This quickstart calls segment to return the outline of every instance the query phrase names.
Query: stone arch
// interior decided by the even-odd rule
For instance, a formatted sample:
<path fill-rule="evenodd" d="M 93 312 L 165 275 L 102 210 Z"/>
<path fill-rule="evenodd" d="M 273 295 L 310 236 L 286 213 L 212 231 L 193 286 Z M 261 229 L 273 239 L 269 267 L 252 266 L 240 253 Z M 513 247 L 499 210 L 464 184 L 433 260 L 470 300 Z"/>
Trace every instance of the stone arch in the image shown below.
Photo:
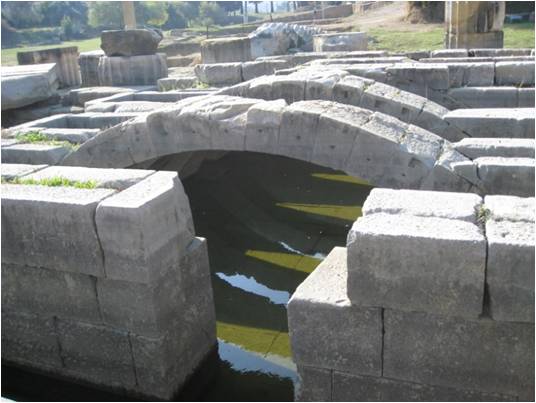
<path fill-rule="evenodd" d="M 216 94 L 239 96 L 269 100 L 284 99 L 289 103 L 306 100 L 326 100 L 360 107 L 383 113 L 432 132 L 452 142 L 458 141 L 467 136 L 462 130 L 453 126 L 443 118 L 450 110 L 426 98 L 390 85 L 367 78 L 355 76 L 344 70 L 319 66 L 313 68 L 306 68 L 287 75 L 278 75 L 264 76 L 223 89 Z"/>
<path fill-rule="evenodd" d="M 350 175 L 361 177 L 376 186 L 401 188 L 469 191 L 475 185 L 460 173 L 462 167 L 472 166 L 472 162 L 454 150 L 448 141 L 415 125 L 408 124 L 386 114 L 330 101 L 300 101 L 289 105 L 282 99 L 270 101 L 221 95 L 184 99 L 166 109 L 153 112 L 128 121 L 104 131 L 84 144 L 64 159 L 61 165 L 124 168 L 156 158 L 177 153 L 208 150 L 249 151 L 286 156 L 343 171 Z"/>

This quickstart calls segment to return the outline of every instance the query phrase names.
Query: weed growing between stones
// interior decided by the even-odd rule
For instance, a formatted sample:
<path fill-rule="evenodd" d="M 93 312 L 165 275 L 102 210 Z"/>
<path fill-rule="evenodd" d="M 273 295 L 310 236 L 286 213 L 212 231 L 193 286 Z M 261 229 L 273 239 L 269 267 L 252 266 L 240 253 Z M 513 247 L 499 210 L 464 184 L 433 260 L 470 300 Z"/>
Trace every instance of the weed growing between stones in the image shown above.
<path fill-rule="evenodd" d="M 29 185 L 36 185 L 56 187 L 73 187 L 83 189 L 93 189 L 97 187 L 97 182 L 93 180 L 85 181 L 78 181 L 70 180 L 66 178 L 62 177 L 53 177 L 49 178 L 38 179 L 26 178 L 16 178 L 8 180 L 2 179 L 2 183 L 12 184 Z"/>
<path fill-rule="evenodd" d="M 80 145 L 71 143 L 67 141 L 53 140 L 41 133 L 37 131 L 32 132 L 20 133 L 15 136 L 16 139 L 22 143 L 26 143 L 52 145 L 62 146 L 68 148 L 73 151 L 77 150 Z"/>
<path fill-rule="evenodd" d="M 477 218 L 478 222 L 483 224 L 490 218 L 491 212 L 488 208 L 486 208 L 482 205 L 481 205 L 478 210 L 477 213 Z"/>

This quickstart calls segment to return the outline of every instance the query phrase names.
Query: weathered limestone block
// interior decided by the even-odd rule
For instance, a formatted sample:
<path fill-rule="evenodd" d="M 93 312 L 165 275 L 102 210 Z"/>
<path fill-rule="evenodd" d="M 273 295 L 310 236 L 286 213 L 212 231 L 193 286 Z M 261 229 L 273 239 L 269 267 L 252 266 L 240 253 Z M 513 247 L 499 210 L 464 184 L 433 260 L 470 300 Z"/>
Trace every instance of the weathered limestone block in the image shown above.
<path fill-rule="evenodd" d="M 449 89 L 449 70 L 447 66 L 440 64 L 426 64 L 400 63 L 393 66 L 386 67 L 385 70 L 391 77 L 387 83 L 390 84 L 408 85 L 439 90 L 445 90 Z"/>
<path fill-rule="evenodd" d="M 532 86 L 534 86 L 535 80 L 535 65 L 534 60 L 530 62 L 499 62 L 495 64 L 495 81 L 496 85 Z"/>
<path fill-rule="evenodd" d="M 467 57 L 468 55 L 468 50 L 466 49 L 440 49 L 438 50 L 434 50 L 430 52 L 430 57 L 448 57 L 452 58 L 463 57 Z"/>
<path fill-rule="evenodd" d="M 128 333 L 118 331 L 109 327 L 89 324 L 80 322 L 57 319 L 57 333 L 61 350 L 61 355 L 64 365 L 64 371 L 69 375 L 93 382 L 98 385 L 134 389 L 136 382 L 136 376 L 134 368 Z"/>
<path fill-rule="evenodd" d="M 18 108 L 48 99 L 55 95 L 59 85 L 57 64 L 51 63 L 46 64 L 6 67 L 2 67 L 1 88 L 1 109 L 4 110 Z"/>
<path fill-rule="evenodd" d="M 43 317 L 51 315 L 97 323 L 101 320 L 95 287 L 95 278 L 90 276 L 76 273 L 69 273 L 37 267 L 32 267 L 15 264 L 3 263 L 2 268 L 2 303 L 3 309 L 13 311 L 39 315 Z"/>
<path fill-rule="evenodd" d="M 478 168 L 478 175 L 482 181 L 482 185 L 486 194 L 494 194 L 511 195 L 529 197 L 534 195 L 535 164 L 535 160 L 531 158 L 513 158 L 491 157 L 481 157 L 474 160 Z"/>
<path fill-rule="evenodd" d="M 469 158 L 474 159 L 481 157 L 494 157 L 517 158 L 535 158 L 535 139 L 486 138 L 466 138 L 454 144 L 454 148 L 459 152 Z"/>
<path fill-rule="evenodd" d="M 271 85 L 272 93 L 272 99 L 283 99 L 290 104 L 304 100 L 305 100 L 305 81 L 302 77 L 282 76 L 277 76 L 273 78 Z"/>
<path fill-rule="evenodd" d="M 201 42 L 201 52 L 202 62 L 205 64 L 224 63 L 233 62 L 245 62 L 252 60 L 250 39 L 247 37 L 231 37 L 229 38 L 223 38 L 207 39 Z"/>
<path fill-rule="evenodd" d="M 199 64 L 195 66 L 194 71 L 199 81 L 211 85 L 231 85 L 239 83 L 243 81 L 242 76 L 242 63 L 219 63 L 217 64 Z"/>
<path fill-rule="evenodd" d="M 475 57 L 484 57 L 491 56 L 495 57 L 500 56 L 524 56 L 531 55 L 534 49 L 526 48 L 498 48 L 494 49 L 484 48 L 475 48 L 469 50 L 469 55 Z"/>
<path fill-rule="evenodd" d="M 518 396 L 522 399 L 533 399 L 534 391 L 534 323 L 524 323 L 498 322 L 487 319 L 467 320 L 450 316 L 441 316 L 420 312 L 403 312 L 386 309 L 384 313 L 384 358 L 383 375 L 389 378 L 449 387 L 472 389 Z"/>
<path fill-rule="evenodd" d="M 441 139 L 433 134 L 415 126 L 409 125 L 397 119 L 375 111 L 366 124 L 361 126 L 345 168 L 346 171 L 363 178 L 377 186 L 418 188 L 422 180 L 429 175 L 441 148 Z"/>
<path fill-rule="evenodd" d="M 535 263 L 534 242 L 534 221 L 511 221 L 507 220 L 499 221 L 489 218 L 486 222 L 486 234 L 488 241 L 488 253 L 486 282 L 488 286 L 490 299 L 490 312 L 493 319 L 499 321 L 528 322 L 534 322 L 534 267 Z M 534 209 L 534 201 L 532 197 L 532 209 Z"/>
<path fill-rule="evenodd" d="M 104 56 L 104 52 L 101 50 L 97 50 L 95 51 L 81 52 L 79 56 L 78 62 L 80 69 L 81 81 L 82 87 L 88 87 L 99 86 L 98 67 L 100 57 Z"/>
<path fill-rule="evenodd" d="M 482 204 L 482 199 L 479 195 L 447 192 L 404 190 L 399 190 L 376 188 L 371 191 L 362 208 L 363 215 L 369 215 L 377 213 L 412 215 L 412 216 L 445 218 L 465 221 L 476 224 L 477 222 L 477 213 L 479 208 Z"/>
<path fill-rule="evenodd" d="M 343 169 L 345 168 L 357 135 L 359 134 L 359 127 L 365 124 L 372 117 L 372 112 L 367 110 L 351 106 L 338 105 L 337 108 L 334 108 L 326 113 L 321 114 L 318 124 L 317 133 L 311 161 L 317 164 L 335 169 Z"/>
<path fill-rule="evenodd" d="M 38 132 L 51 140 L 64 141 L 69 142 L 73 144 L 80 144 L 85 142 L 99 133 L 101 129 L 81 128 L 44 128 Z"/>
<path fill-rule="evenodd" d="M 374 84 L 374 81 L 365 78 L 353 76 L 344 76 L 333 86 L 332 93 L 333 100 L 340 103 L 356 106 L 360 106 L 363 93 L 370 85 Z"/>
<path fill-rule="evenodd" d="M 50 317 L 40 317 L 35 315 L 11 312 L 7 310 L 2 310 L 1 320 L 2 328 L 1 346 L 2 348 L 2 359 L 11 362 L 39 367 L 45 369 L 56 369 L 62 367 L 62 362 L 55 330 L 54 319 Z"/>
<path fill-rule="evenodd" d="M 462 130 L 471 137 L 486 138 L 492 137 L 501 138 L 534 138 L 534 112 L 533 108 L 479 108 L 477 109 L 458 109 L 447 113 L 443 118 L 448 122 Z"/>
<path fill-rule="evenodd" d="M 107 56 L 126 56 L 153 55 L 155 54 L 159 43 L 163 38 L 162 34 L 156 30 L 148 29 L 129 29 L 125 30 L 114 30 L 102 31 L 101 36 L 101 47 Z"/>
<path fill-rule="evenodd" d="M 276 153 L 277 148 L 282 114 L 287 104 L 284 100 L 275 100 L 261 103 L 254 105 L 248 110 L 245 137 L 245 150 L 268 153 Z"/>
<path fill-rule="evenodd" d="M 512 196 L 500 196 L 494 195 L 485 197 L 485 207 L 490 219 L 497 221 L 528 222 L 535 222 L 535 213 L 534 209 L 535 205 L 535 201 L 534 197 L 525 198 Z"/>
<path fill-rule="evenodd" d="M 307 73 L 305 85 L 305 94 L 304 99 L 309 100 L 319 99 L 328 100 L 332 100 L 333 96 L 332 95 L 334 85 L 344 77 L 349 75 L 346 71 L 332 71 L 320 72 L 317 74 L 311 74 Z M 299 73 L 295 73 L 290 76 L 296 76 Z"/>
<path fill-rule="evenodd" d="M 346 32 L 342 33 L 318 34 L 313 36 L 313 51 L 317 52 L 334 51 L 352 51 L 367 50 L 367 36 L 365 32 Z"/>
<path fill-rule="evenodd" d="M 477 225 L 466 222 L 441 218 L 397 215 L 379 213 L 358 218 L 348 235 L 348 296 L 354 304 L 369 306 L 378 306 L 411 311 L 415 310 L 476 318 L 482 313 L 486 248 L 485 240 Z"/>
<path fill-rule="evenodd" d="M 128 57 L 122 56 L 103 56 L 99 59 L 98 70 L 99 85 L 108 86 L 145 85 L 156 85 L 158 79 L 167 77 L 168 73 L 165 54 L 157 53 L 157 54 L 133 56 Z"/>
<path fill-rule="evenodd" d="M 449 63 L 447 64 L 449 72 L 449 84 L 450 88 L 466 86 L 475 87 L 493 86 L 495 78 L 495 65 L 492 61 L 487 63 Z"/>
<path fill-rule="evenodd" d="M 15 164 L 3 163 L 2 166 L 1 175 L 2 179 L 8 180 L 23 176 L 42 169 L 47 167 L 47 165 L 37 165 L 19 164 Z"/>
<path fill-rule="evenodd" d="M 81 189 L 69 187 L 58 187 L 14 185 L 2 185 L 2 254 L 3 262 L 38 267 L 44 267 L 62 271 L 80 273 L 104 277 L 103 256 L 99 237 L 96 232 L 94 222 L 95 209 L 101 200 L 114 194 L 114 189 Z"/>
<path fill-rule="evenodd" d="M 463 389 L 435 386 L 418 383 L 406 382 L 385 378 L 355 375 L 334 371 L 333 374 L 332 397 L 332 401 L 435 401 L 443 402 L 446 401 L 516 401 L 516 396 L 491 393 L 487 393 L 469 389 Z"/>
<path fill-rule="evenodd" d="M 168 268 L 177 264 L 186 247 L 193 238 L 193 227 L 189 203 L 176 172 L 158 172 L 125 190 L 101 202 L 97 208 L 95 220 L 104 255 L 106 277 L 111 279 L 149 283 L 161 276 Z"/>
<path fill-rule="evenodd" d="M 453 88 L 448 90 L 446 103 L 435 100 L 450 109 L 467 108 L 510 108 L 518 106 L 518 89 L 514 87 L 464 87 L 460 88 Z M 525 106 L 529 107 L 530 105 Z"/>
<path fill-rule="evenodd" d="M 195 75 L 191 76 L 174 76 L 163 78 L 158 79 L 157 82 L 158 90 L 163 92 L 194 87 L 197 83 L 198 79 Z"/>
<path fill-rule="evenodd" d="M 535 105 L 535 89 L 533 88 L 519 88 L 517 89 L 518 101 L 517 106 L 521 108 L 533 108 Z"/>
<path fill-rule="evenodd" d="M 328 256 L 297 289 L 291 298 L 288 305 L 289 327 L 293 357 L 295 362 L 300 366 L 339 370 L 353 373 L 379 376 L 381 372 L 381 348 L 382 333 L 380 308 L 368 308 L 351 304 L 347 296 L 346 283 L 346 248 L 334 248 Z M 344 323 L 343 327 L 336 324 Z"/>
<path fill-rule="evenodd" d="M 323 402 L 332 401 L 332 370 L 328 370 L 300 365 L 298 367 L 299 381 L 297 386 L 296 384 L 294 393 L 295 397 L 294 401 L 300 401 Z"/>

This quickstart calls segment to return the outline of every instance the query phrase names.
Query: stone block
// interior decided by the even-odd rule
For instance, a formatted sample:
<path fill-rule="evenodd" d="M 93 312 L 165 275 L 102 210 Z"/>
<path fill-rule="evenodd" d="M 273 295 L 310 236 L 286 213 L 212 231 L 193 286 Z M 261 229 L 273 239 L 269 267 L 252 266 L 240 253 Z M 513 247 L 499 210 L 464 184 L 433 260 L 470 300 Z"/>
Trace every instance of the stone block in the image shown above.
<path fill-rule="evenodd" d="M 516 396 L 481 392 L 476 390 L 452 388 L 429 385 L 418 383 L 405 382 L 386 378 L 354 375 L 335 371 L 333 372 L 332 401 L 403 401 L 436 401 L 440 402 L 449 401 L 516 401 Z"/>
<path fill-rule="evenodd" d="M 498 321 L 529 322 L 534 323 L 534 272 L 535 262 L 534 239 L 534 222 L 520 221 L 515 222 L 509 221 L 496 221 L 489 218 L 486 222 L 486 234 L 488 242 L 488 250 L 486 282 L 488 286 L 490 302 L 490 313 L 492 318 Z M 534 210 L 534 199 L 532 199 L 532 207 Z"/>
<path fill-rule="evenodd" d="M 165 54 L 157 53 L 158 54 L 133 56 L 126 57 L 122 56 L 103 56 L 99 58 L 98 69 L 98 77 L 100 85 L 105 86 L 149 85 L 156 85 L 158 79 L 168 76 L 168 72 Z"/>
<path fill-rule="evenodd" d="M 362 208 L 363 215 L 369 215 L 377 213 L 396 214 L 424 217 L 433 217 L 467 221 L 476 224 L 477 222 L 477 213 L 479 208 L 482 204 L 482 199 L 479 195 L 447 192 L 405 190 L 400 190 L 376 188 L 371 191 Z"/>
<path fill-rule="evenodd" d="M 13 311 L 39 315 L 43 317 L 48 316 L 58 316 L 64 318 L 69 318 L 91 322 L 100 322 L 101 318 L 96 293 L 95 278 L 87 275 L 63 272 L 43 268 L 4 263 L 2 267 L 2 303 L 3 309 Z"/>
<path fill-rule="evenodd" d="M 521 221 L 535 223 L 535 201 L 534 197 L 529 197 L 501 196 L 485 196 L 485 207 L 489 212 L 489 218 L 496 221 L 509 221 L 516 222 Z"/>
<path fill-rule="evenodd" d="M 127 56 L 150 55 L 154 55 L 160 42 L 163 38 L 161 33 L 152 29 L 127 29 L 123 30 L 106 30 L 101 32 L 101 47 L 107 56 Z"/>
<path fill-rule="evenodd" d="M 298 367 L 299 381 L 297 385 L 295 385 L 295 401 L 327 402 L 332 400 L 332 371 L 328 370 L 300 365 Z"/>
<path fill-rule="evenodd" d="M 74 46 L 68 47 L 60 47 L 36 50 L 17 52 L 18 65 L 31 65 L 43 63 L 55 63 L 57 68 L 58 78 L 62 87 L 71 87 L 80 85 L 80 74 L 77 61 L 78 59 L 78 47 Z"/>
<path fill-rule="evenodd" d="M 509 108 L 518 106 L 518 89 L 515 87 L 463 87 L 461 88 L 455 88 L 448 90 L 447 97 L 451 99 L 449 109 L 466 108 Z"/>
<path fill-rule="evenodd" d="M 513 158 L 491 157 L 481 157 L 474 160 L 478 167 L 478 175 L 482 182 L 485 194 L 496 194 L 520 196 L 527 197 L 534 196 L 534 184 L 535 160 L 530 158 Z"/>
<path fill-rule="evenodd" d="M 394 379 L 464 389 L 470 389 L 516 396 L 534 396 L 534 324 L 497 322 L 488 319 L 468 320 L 447 316 L 440 316 L 419 312 L 403 312 L 386 309 L 384 313 L 384 359 L 383 376 Z"/>
<path fill-rule="evenodd" d="M 98 134 L 101 130 L 97 128 L 93 129 L 65 128 L 46 128 L 39 131 L 39 133 L 45 136 L 51 140 L 62 141 L 66 141 L 73 144 L 81 144 Z"/>
<path fill-rule="evenodd" d="M 467 86 L 472 87 L 478 87 L 493 86 L 495 77 L 495 66 L 493 62 L 484 63 L 449 63 L 447 64 L 449 72 L 449 80 L 450 88 Z"/>
<path fill-rule="evenodd" d="M 55 328 L 54 318 L 48 317 L 42 317 L 35 315 L 11 312 L 2 309 L 1 321 L 2 329 L 1 345 L 2 349 L 2 360 L 10 361 L 15 363 L 48 369 L 58 369 L 62 367 L 62 363 Z"/>
<path fill-rule="evenodd" d="M 148 283 L 158 279 L 168 268 L 177 264 L 180 256 L 193 237 L 193 227 L 189 203 L 176 172 L 157 172 L 125 190 L 101 202 L 97 208 L 95 220 L 104 255 L 106 277 L 112 279 Z"/>
<path fill-rule="evenodd" d="M 283 100 L 277 100 L 260 103 L 254 105 L 248 110 L 247 115 L 245 138 L 245 149 L 248 151 L 262 152 L 275 154 L 277 149 L 281 119 L 283 111 L 288 104 Z"/>
<path fill-rule="evenodd" d="M 396 83 L 414 86 L 425 86 L 423 87 L 439 90 L 445 90 L 449 89 L 449 70 L 447 66 L 439 64 L 425 64 L 401 63 L 385 68 L 386 72 L 393 78 L 387 84 Z"/>
<path fill-rule="evenodd" d="M 534 138 L 534 112 L 532 108 L 474 108 L 472 109 L 458 109 L 447 113 L 444 117 L 446 121 L 462 130 L 471 137 L 486 138 Z"/>
<path fill-rule="evenodd" d="M 518 101 L 517 106 L 521 108 L 534 108 L 535 104 L 535 89 L 533 88 L 518 88 Z"/>
<path fill-rule="evenodd" d="M 2 147 L 2 162 L 6 163 L 25 164 L 29 164 L 36 165 L 40 164 L 53 165 L 57 164 L 71 151 L 70 147 L 64 145 L 60 145 L 32 143 L 20 143 L 6 147 Z"/>
<path fill-rule="evenodd" d="M 9 180 L 27 175 L 47 167 L 47 165 L 38 165 L 20 164 L 16 164 L 2 163 L 1 177 L 5 180 Z"/>
<path fill-rule="evenodd" d="M 332 93 L 333 101 L 341 103 L 356 106 L 360 106 L 363 93 L 367 87 L 373 84 L 373 80 L 352 76 L 345 76 L 333 86 Z"/>
<path fill-rule="evenodd" d="M 486 251 L 485 239 L 477 226 L 469 222 L 433 217 L 423 217 L 378 213 L 358 218 L 348 235 L 348 295 L 353 304 L 368 306 L 379 306 L 403 310 L 432 312 L 474 318 L 478 317 L 482 312 Z"/>
<path fill-rule="evenodd" d="M 346 166 L 345 171 L 353 175 L 360 177 L 377 186 L 400 188 L 418 188 L 424 178 L 428 176 L 441 149 L 441 139 L 429 132 L 413 125 L 409 125 L 393 117 L 375 111 L 366 124 L 361 126 Z"/>
<path fill-rule="evenodd" d="M 333 96 L 333 86 L 349 73 L 336 71 L 334 72 L 320 72 L 317 74 L 307 74 L 305 85 L 305 94 L 304 96 L 306 100 L 312 100 L 316 99 L 325 100 L 332 100 Z M 298 73 L 293 73 L 291 77 L 300 74 Z"/>
<path fill-rule="evenodd" d="M 347 295 L 346 282 L 347 271 L 346 258 L 346 248 L 335 248 L 305 281 L 297 289 L 289 301 L 288 307 L 289 329 L 293 358 L 297 365 L 339 370 L 357 374 L 365 374 L 379 376 L 381 372 L 381 354 L 382 328 L 381 309 L 361 307 L 350 303 Z"/>
<path fill-rule="evenodd" d="M 247 37 L 229 37 L 223 38 L 207 39 L 201 42 L 201 52 L 202 62 L 205 64 L 209 64 L 235 62 L 245 62 L 252 60 L 250 39 Z"/>
<path fill-rule="evenodd" d="M 313 36 L 313 51 L 318 52 L 345 51 L 356 51 L 367 50 L 367 36 L 365 32 L 346 32 L 342 33 L 318 34 Z"/>
<path fill-rule="evenodd" d="M 534 86 L 535 80 L 535 64 L 533 60 L 529 62 L 497 62 L 495 65 L 495 81 L 496 85 L 504 85 L 525 86 L 527 87 Z"/>
<path fill-rule="evenodd" d="M 356 107 L 347 105 L 339 105 L 337 108 L 321 115 L 318 124 L 317 133 L 311 161 L 317 164 L 335 169 L 344 169 L 348 160 L 357 136 L 359 132 L 359 127 L 367 122 L 370 118 L 372 114 L 370 111 Z"/>
<path fill-rule="evenodd" d="M 103 199 L 113 195 L 114 189 L 81 189 L 70 187 L 51 187 L 35 185 L 2 185 L 2 253 L 3 263 L 12 263 L 37 267 L 44 267 L 61 271 L 80 273 L 97 276 L 104 276 L 102 245 L 96 232 L 94 218 L 97 205 Z"/>
<path fill-rule="evenodd" d="M 242 63 L 219 63 L 217 64 L 200 64 L 196 65 L 194 71 L 199 81 L 211 85 L 231 85 L 239 83 L 243 81 L 242 76 Z"/>
<path fill-rule="evenodd" d="M 272 99 L 283 99 L 289 104 L 305 100 L 305 87 L 306 81 L 302 78 L 296 78 L 289 76 L 278 76 L 273 78 L 271 85 L 272 91 Z"/>
<path fill-rule="evenodd" d="M 486 138 L 466 138 L 454 144 L 454 148 L 459 152 L 469 158 L 474 159 L 481 157 L 493 157 L 516 158 L 535 158 L 535 139 Z"/>
<path fill-rule="evenodd" d="M 58 319 L 57 324 L 57 331 L 65 372 L 69 375 L 100 385 L 133 389 L 136 384 L 136 377 L 128 334 L 105 326 L 101 326 L 78 322 Z"/>
<path fill-rule="evenodd" d="M 468 56 L 468 50 L 466 49 L 441 49 L 437 50 L 434 50 L 430 52 L 430 57 L 447 57 L 451 58 L 466 57 Z"/>

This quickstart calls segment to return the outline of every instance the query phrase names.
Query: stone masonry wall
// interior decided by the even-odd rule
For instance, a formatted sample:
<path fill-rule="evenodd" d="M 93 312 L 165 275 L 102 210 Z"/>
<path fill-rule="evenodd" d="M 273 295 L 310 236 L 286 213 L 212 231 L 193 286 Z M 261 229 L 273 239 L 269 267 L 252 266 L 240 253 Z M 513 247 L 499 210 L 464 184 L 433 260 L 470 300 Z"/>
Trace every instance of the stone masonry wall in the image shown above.
<path fill-rule="evenodd" d="M 53 375 L 81 380 L 102 387 L 153 398 L 170 399 L 216 344 L 214 307 L 205 239 L 195 237 L 189 202 L 175 172 L 164 172 L 2 164 L 2 357 L 5 361 L 41 370 Z M 74 181 L 95 181 L 96 188 L 58 187 L 8 183 L 15 178 L 40 180 L 61 177 Z"/>
<path fill-rule="evenodd" d="M 355 222 L 348 236 L 347 248 L 335 248 L 315 271 L 298 288 L 289 303 L 289 328 L 293 354 L 301 380 L 296 396 L 299 400 L 334 401 L 479 401 L 534 401 L 534 199 L 509 196 L 487 196 L 483 199 L 473 194 L 382 189 L 374 189 L 363 206 L 363 216 Z"/>

